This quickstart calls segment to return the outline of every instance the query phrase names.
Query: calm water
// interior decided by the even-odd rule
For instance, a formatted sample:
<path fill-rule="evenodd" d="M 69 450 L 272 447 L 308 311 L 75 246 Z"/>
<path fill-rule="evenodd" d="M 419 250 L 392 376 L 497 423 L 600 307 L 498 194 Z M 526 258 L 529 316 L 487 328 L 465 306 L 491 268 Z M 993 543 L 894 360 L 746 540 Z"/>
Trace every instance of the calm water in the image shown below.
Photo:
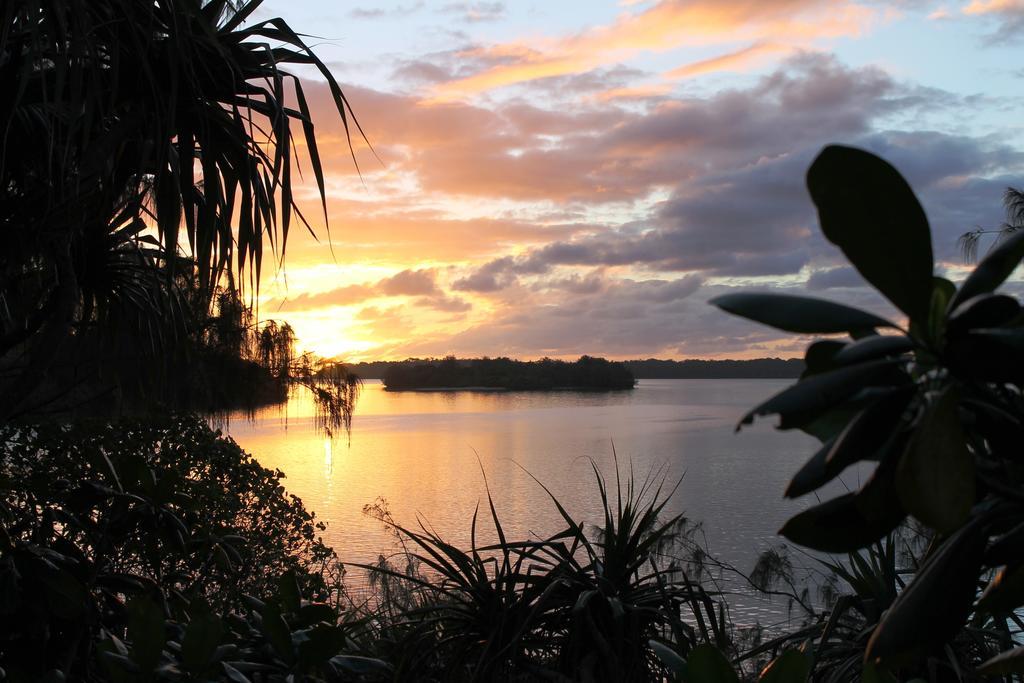
<path fill-rule="evenodd" d="M 774 431 L 768 419 L 736 434 L 733 426 L 746 409 L 788 385 L 787 380 L 642 380 L 633 392 L 386 392 L 376 380 L 367 382 L 358 404 L 349 445 L 344 437 L 329 440 L 316 432 L 309 396 L 300 394 L 284 406 L 262 410 L 253 420 L 235 415 L 225 430 L 264 465 L 286 472 L 285 486 L 329 525 L 324 538 L 346 562 L 371 562 L 394 549 L 393 539 L 378 522 L 363 514 L 363 506 L 384 497 L 397 521 L 408 526 L 421 519 L 447 539 L 468 546 L 470 521 L 476 504 L 486 505 L 482 463 L 501 520 L 508 534 L 546 534 L 561 529 L 558 514 L 544 491 L 525 471 L 542 480 L 577 519 L 598 521 L 600 508 L 591 460 L 608 476 L 614 477 L 613 446 L 623 470 L 630 465 L 640 476 L 662 466 L 670 480 L 683 479 L 667 510 L 703 522 L 711 552 L 749 572 L 759 552 L 780 539 L 774 534 L 785 519 L 812 501 L 785 501 L 781 496 L 789 477 L 813 452 L 816 442 L 803 434 Z"/>

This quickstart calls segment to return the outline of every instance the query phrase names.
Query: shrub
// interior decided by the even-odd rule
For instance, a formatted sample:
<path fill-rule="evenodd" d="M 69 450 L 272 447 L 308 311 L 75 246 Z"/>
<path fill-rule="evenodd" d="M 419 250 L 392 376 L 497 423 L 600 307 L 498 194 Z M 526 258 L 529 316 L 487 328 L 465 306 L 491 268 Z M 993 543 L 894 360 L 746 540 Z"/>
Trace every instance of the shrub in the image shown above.
<path fill-rule="evenodd" d="M 326 602 L 337 589 L 335 553 L 319 538 L 324 526 L 281 486 L 282 472 L 266 470 L 228 438 L 223 438 L 198 418 L 184 417 L 155 422 L 7 425 L 0 432 L 3 534 L 0 538 L 0 663 L 14 680 L 39 680 L 50 667 L 83 679 L 96 672 L 95 643 L 138 640 L 138 633 L 167 620 L 168 639 L 173 639 L 172 624 L 185 629 L 201 612 L 204 623 L 230 641 L 228 630 L 210 625 L 244 613 L 248 595 L 262 596 L 269 604 L 281 591 L 278 577 L 290 576 L 291 592 Z M 131 661 L 137 672 L 158 666 L 162 646 L 153 655 Z M 331 610 L 322 614 L 333 626 L 337 615 Z"/>
<path fill-rule="evenodd" d="M 922 208 L 906 181 L 890 164 L 863 150 L 831 145 L 819 155 L 808 172 L 807 183 L 826 238 L 839 247 L 859 272 L 907 317 L 905 325 L 845 305 L 808 297 L 755 293 L 726 295 L 711 302 L 725 310 L 789 332 L 804 334 L 848 334 L 849 340 L 830 338 L 811 343 L 804 357 L 807 368 L 800 381 L 752 410 L 742 421 L 743 425 L 762 415 L 779 414 L 781 429 L 801 429 L 819 438 L 823 445 L 792 480 L 785 495 L 793 498 L 815 491 L 855 462 L 877 462 L 873 474 L 860 489 L 816 505 L 788 520 L 780 533 L 795 543 L 824 552 L 845 553 L 868 547 L 889 535 L 910 515 L 932 530 L 933 539 L 909 585 L 897 595 L 891 589 L 885 614 L 862 625 L 871 636 L 858 644 L 868 671 L 875 665 L 904 676 L 960 679 L 990 656 L 1013 645 L 1017 608 L 1024 604 L 1024 543 L 1024 469 L 1020 448 L 1024 432 L 1024 316 L 1016 298 L 995 292 L 1024 257 L 1024 233 L 1011 234 L 978 265 L 959 288 L 934 274 L 930 228 Z M 980 666 L 979 674 L 1024 674 L 1024 649 L 1019 648 Z M 850 680 L 861 672 L 849 666 L 836 680 Z"/>

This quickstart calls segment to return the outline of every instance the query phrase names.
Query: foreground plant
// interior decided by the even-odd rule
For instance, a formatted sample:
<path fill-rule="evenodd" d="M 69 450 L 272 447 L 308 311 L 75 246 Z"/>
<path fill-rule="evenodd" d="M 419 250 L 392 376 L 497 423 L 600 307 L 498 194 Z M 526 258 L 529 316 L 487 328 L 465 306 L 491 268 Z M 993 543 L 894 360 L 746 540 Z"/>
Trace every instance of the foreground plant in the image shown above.
<path fill-rule="evenodd" d="M 309 162 L 325 225 L 327 221 L 325 182 L 310 108 L 297 70 L 314 70 L 324 82 L 346 135 L 359 129 L 337 80 L 300 35 L 281 19 L 261 15 L 262 0 L 67 0 L 60 2 L 6 0 L 0 7 L 0 81 L 6 86 L 0 117 L 0 228 L 4 253 L 0 273 L 0 419 L 30 415 L 80 386 L 87 370 L 95 383 L 108 384 L 110 372 L 131 364 L 130 375 L 166 382 L 160 371 L 192 321 L 203 318 L 218 291 L 258 288 L 268 243 L 276 261 L 283 260 L 290 228 L 313 229 L 296 200 L 292 182 L 302 158 Z M 73 376 L 55 383 L 54 367 Z"/>
<path fill-rule="evenodd" d="M 221 437 L 196 417 L 154 423 L 138 422 L 5 426 L 0 431 L 0 666 L 9 681 L 72 680 L 247 680 L 240 672 L 259 671 L 264 680 L 331 680 L 350 665 L 336 609 L 335 553 L 319 539 L 324 526 L 281 486 L 282 473 L 264 469 L 231 440 Z"/>
<path fill-rule="evenodd" d="M 801 296 L 754 293 L 724 295 L 711 302 L 727 311 L 796 334 L 848 334 L 849 340 L 827 339 L 811 343 L 805 355 L 807 369 L 799 382 L 750 411 L 741 424 L 763 415 L 779 414 L 781 429 L 802 429 L 824 444 L 791 480 L 785 495 L 794 498 L 816 491 L 858 461 L 876 462 L 873 474 L 860 489 L 813 506 L 789 520 L 780 532 L 790 541 L 822 552 L 845 553 L 865 548 L 892 533 L 910 514 L 935 534 L 916 574 L 873 628 L 863 654 L 865 664 L 900 674 L 961 680 L 977 667 L 978 675 L 1024 675 L 1024 649 L 1010 650 L 1021 625 L 1015 611 L 1024 601 L 1024 471 L 1019 444 L 1024 443 L 1024 319 L 1018 300 L 994 291 L 1011 275 L 1024 256 L 1024 233 L 1011 234 L 981 262 L 959 288 L 935 275 L 929 225 L 917 198 L 898 171 L 882 159 L 858 149 L 830 145 L 813 162 L 806 180 L 826 238 L 839 247 L 862 276 L 907 316 L 905 324 L 838 303 Z M 849 670 L 846 681 L 862 674 Z"/>
<path fill-rule="evenodd" d="M 688 653 L 696 644 L 709 642 L 728 647 L 723 609 L 679 560 L 670 559 L 669 546 L 684 547 L 693 541 L 683 516 L 662 517 L 672 491 L 665 490 L 658 476 L 639 482 L 631 475 L 623 482 L 617 474 L 614 490 L 594 468 L 604 518 L 594 526 L 576 520 L 552 494 L 551 498 L 567 527 L 548 539 L 508 539 L 488 491 L 488 507 L 497 543 L 478 546 L 475 513 L 472 522 L 472 542 L 468 551 L 451 545 L 422 523 L 418 531 L 399 526 L 387 514 L 376 514 L 406 541 L 413 571 L 378 565 L 364 568 L 404 583 L 415 595 L 401 592 L 402 606 L 397 620 L 387 604 L 377 604 L 379 646 L 398 675 L 412 675 L 418 680 L 555 680 L 644 681 L 660 679 L 668 670 L 658 652 Z"/>

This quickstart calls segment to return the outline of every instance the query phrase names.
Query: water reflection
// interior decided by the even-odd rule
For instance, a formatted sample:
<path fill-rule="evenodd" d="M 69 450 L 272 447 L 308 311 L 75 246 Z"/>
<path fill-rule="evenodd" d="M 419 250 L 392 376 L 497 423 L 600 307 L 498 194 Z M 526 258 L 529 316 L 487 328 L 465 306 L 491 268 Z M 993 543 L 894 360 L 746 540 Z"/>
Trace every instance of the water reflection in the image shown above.
<path fill-rule="evenodd" d="M 488 475 L 494 500 L 507 533 L 545 535 L 561 529 L 558 512 L 528 472 L 544 482 L 577 519 L 596 519 L 601 508 L 590 463 L 613 475 L 613 450 L 642 477 L 662 465 L 669 480 L 683 479 L 667 514 L 685 513 L 691 520 L 703 521 L 712 552 L 748 571 L 761 550 L 780 541 L 774 534 L 784 520 L 803 505 L 781 499 L 787 479 L 812 452 L 814 441 L 801 434 L 775 432 L 765 423 L 734 435 L 734 424 L 746 409 L 789 383 L 776 380 L 644 380 L 631 392 L 385 392 L 379 382 L 367 381 L 358 404 L 350 444 L 343 438 L 327 441 L 315 428 L 316 411 L 308 395 L 299 394 L 286 405 L 259 411 L 250 422 L 244 415 L 233 416 L 226 430 L 265 466 L 286 472 L 285 486 L 329 524 L 324 538 L 347 562 L 371 562 L 394 545 L 394 538 L 362 512 L 364 505 L 384 497 L 398 522 L 413 526 L 420 517 L 448 540 L 467 545 L 474 508 L 485 495 L 478 458 Z M 488 542 L 487 528 L 482 530 L 482 542 Z"/>

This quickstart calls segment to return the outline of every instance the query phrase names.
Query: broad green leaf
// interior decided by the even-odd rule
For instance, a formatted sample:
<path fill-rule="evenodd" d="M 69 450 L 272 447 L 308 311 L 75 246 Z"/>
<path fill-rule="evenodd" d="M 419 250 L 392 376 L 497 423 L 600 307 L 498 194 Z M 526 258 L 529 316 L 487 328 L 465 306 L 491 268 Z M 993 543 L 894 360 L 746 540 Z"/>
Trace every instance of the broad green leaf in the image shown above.
<path fill-rule="evenodd" d="M 261 628 L 265 637 L 280 657 L 287 663 L 294 661 L 294 653 L 291 633 L 277 606 L 272 603 L 266 603 L 261 614 Z"/>
<path fill-rule="evenodd" d="M 985 555 L 985 565 L 990 566 L 995 566 L 1024 563 L 1024 522 L 996 539 L 987 547 Z"/>
<path fill-rule="evenodd" d="M 321 624 L 305 632 L 306 640 L 299 643 L 298 650 L 300 664 L 307 666 L 319 665 L 337 654 L 343 649 L 345 642 L 345 637 L 341 628 Z"/>
<path fill-rule="evenodd" d="M 320 622 L 324 622 L 329 624 L 333 624 L 337 622 L 338 616 L 334 609 L 330 605 L 323 603 L 310 603 L 301 607 L 298 612 L 298 616 L 299 620 L 302 625 L 311 625 Z"/>
<path fill-rule="evenodd" d="M 809 656 L 802 652 L 795 650 L 790 650 L 783 653 L 766 666 L 759 676 L 758 683 L 802 683 L 809 677 L 812 663 Z"/>
<path fill-rule="evenodd" d="M 835 357 L 848 343 L 836 340 L 829 339 L 813 342 L 806 348 L 804 359 L 806 368 L 801 376 L 801 380 L 809 376 L 835 369 L 837 365 Z"/>
<path fill-rule="evenodd" d="M 858 503 L 858 493 L 849 493 L 812 507 L 789 519 L 778 533 L 798 545 L 825 552 L 834 553 L 852 552 L 882 538 L 896 527 L 905 516 L 896 511 L 890 510 L 873 517 L 866 516 Z"/>
<path fill-rule="evenodd" d="M 968 331 L 973 329 L 998 327 L 1010 322 L 1021 312 L 1021 306 L 1015 298 L 1002 294 L 993 294 L 987 293 L 978 295 L 964 302 L 950 314 L 947 325 L 947 330 L 950 335 Z"/>
<path fill-rule="evenodd" d="M 980 294 L 992 292 L 1010 276 L 1024 257 L 1024 229 L 1014 233 L 985 257 L 963 283 L 960 289 L 950 302 L 949 309 L 953 312 L 963 303 Z"/>
<path fill-rule="evenodd" d="M 393 668 L 392 665 L 379 659 L 365 657 L 352 655 L 339 655 L 334 657 L 330 660 L 333 665 L 349 673 L 360 676 L 376 674 L 386 674 L 392 672 Z"/>
<path fill-rule="evenodd" d="M 807 174 L 807 186 L 818 210 L 821 227 L 826 238 L 841 249 L 860 274 L 914 321 L 927 321 L 932 293 L 933 259 L 929 225 L 923 209 L 907 182 L 893 166 L 875 155 L 863 150 L 833 145 L 825 148 L 813 162 Z"/>
<path fill-rule="evenodd" d="M 1019 647 L 1003 652 L 996 656 L 991 658 L 982 664 L 978 669 L 978 673 L 987 676 L 1003 676 L 1015 674 L 1024 674 L 1024 647 Z"/>
<path fill-rule="evenodd" d="M 673 673 L 680 680 L 687 680 L 687 665 L 685 660 L 669 646 L 656 640 L 649 640 L 648 644 L 661 663 Z"/>
<path fill-rule="evenodd" d="M 915 348 L 914 342 L 906 335 L 875 335 L 858 340 L 845 346 L 833 357 L 836 363 L 842 365 L 850 365 L 887 356 L 895 356 L 910 352 Z"/>
<path fill-rule="evenodd" d="M 1012 612 L 1024 604 L 1024 564 L 1013 567 L 1005 567 L 999 571 L 987 587 L 979 600 L 977 608 L 988 613 L 1007 614 Z"/>
<path fill-rule="evenodd" d="M 233 683 L 251 683 L 250 679 L 232 665 L 226 662 L 221 662 L 222 669 L 226 677 Z"/>
<path fill-rule="evenodd" d="M 807 377 L 777 394 L 752 410 L 741 419 L 740 425 L 751 423 L 756 416 L 778 414 L 783 417 L 801 415 L 813 419 L 867 386 L 893 380 L 896 360 L 877 360 L 853 367 L 846 367 Z M 781 427 L 786 428 L 801 425 L 801 420 L 785 422 Z"/>
<path fill-rule="evenodd" d="M 128 617 L 127 630 L 128 637 L 131 642 L 131 658 L 143 672 L 151 672 L 159 662 L 166 639 L 165 619 L 162 609 L 148 597 L 138 596 L 130 601 L 127 606 Z"/>
<path fill-rule="evenodd" d="M 300 609 L 301 603 L 301 595 L 296 576 L 294 570 L 288 570 L 280 576 L 277 582 L 278 592 L 278 597 L 282 611 L 286 613 L 295 613 Z"/>
<path fill-rule="evenodd" d="M 796 498 L 815 490 L 831 479 L 828 474 L 825 464 L 829 453 L 840 436 L 836 436 L 826 442 L 797 472 L 790 481 L 784 494 L 788 498 Z"/>
<path fill-rule="evenodd" d="M 214 654 L 220 644 L 223 634 L 223 626 L 219 617 L 211 611 L 207 605 L 200 599 L 196 597 L 189 606 L 190 619 L 181 644 L 182 648 L 182 662 L 188 670 L 196 674 L 200 673 L 210 664 Z"/>
<path fill-rule="evenodd" d="M 899 683 L 899 680 L 892 674 L 884 670 L 879 670 L 872 662 L 867 662 L 864 666 L 861 678 L 861 683 Z"/>
<path fill-rule="evenodd" d="M 795 498 L 815 490 L 837 476 L 850 465 L 861 460 L 882 460 L 884 446 L 891 442 L 893 430 L 901 423 L 902 414 L 914 392 L 913 386 L 894 391 L 871 404 L 849 421 L 844 429 L 815 454 L 794 476 L 785 493 L 786 497 Z"/>
<path fill-rule="evenodd" d="M 739 683 L 739 679 L 731 664 L 718 649 L 710 645 L 699 645 L 691 651 L 687 660 L 687 683 Z"/>
<path fill-rule="evenodd" d="M 822 299 L 793 295 L 762 293 L 734 293 L 710 299 L 710 303 L 726 311 L 785 331 L 804 334 L 821 334 L 849 332 L 884 327 L 896 327 L 893 323 L 868 312 Z"/>
<path fill-rule="evenodd" d="M 947 279 L 939 277 L 933 277 L 933 287 L 930 304 L 926 338 L 928 342 L 934 346 L 939 346 L 944 335 L 946 323 L 946 313 L 949 302 L 956 293 L 956 286 Z"/>
<path fill-rule="evenodd" d="M 907 511 L 929 526 L 944 533 L 953 531 L 965 522 L 975 501 L 975 484 L 974 461 L 969 451 L 958 411 L 959 397 L 953 389 L 947 388 L 926 410 L 915 430 L 897 468 L 897 483 L 900 499 Z"/>
<path fill-rule="evenodd" d="M 934 648 L 944 643 L 959 631 L 970 613 L 976 592 L 977 575 L 981 568 L 982 554 L 987 538 L 984 519 L 977 518 L 963 527 L 943 543 L 941 547 L 928 558 L 911 583 L 897 598 L 882 618 L 869 641 L 865 656 L 865 661 L 883 665 L 898 665 L 908 660 L 925 648 Z"/>

